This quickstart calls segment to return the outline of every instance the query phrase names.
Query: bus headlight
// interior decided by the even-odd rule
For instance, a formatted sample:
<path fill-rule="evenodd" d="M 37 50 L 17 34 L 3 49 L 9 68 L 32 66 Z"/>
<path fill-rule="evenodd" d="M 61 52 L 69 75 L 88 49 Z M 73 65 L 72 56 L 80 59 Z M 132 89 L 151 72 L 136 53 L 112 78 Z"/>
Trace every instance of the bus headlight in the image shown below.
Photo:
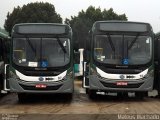
<path fill-rule="evenodd" d="M 60 76 L 59 75 L 58 80 L 65 80 L 66 78 L 66 74 L 64 77 Z"/>
<path fill-rule="evenodd" d="M 147 78 L 154 75 L 154 70 L 149 71 L 145 76 L 144 74 L 144 78 Z"/>
<path fill-rule="evenodd" d="M 67 75 L 69 78 L 73 78 L 73 71 L 69 71 L 71 72 L 67 73 Z"/>
<path fill-rule="evenodd" d="M 20 79 L 19 76 L 15 73 L 11 71 L 10 72 L 10 73 L 9 77 L 12 78 L 16 79 Z"/>
<path fill-rule="evenodd" d="M 91 75 L 96 75 L 99 79 L 103 79 L 103 78 L 95 69 L 91 68 Z"/>
<path fill-rule="evenodd" d="M 91 75 L 97 75 L 97 71 L 95 69 L 91 68 L 90 71 L 91 71 Z"/>
<path fill-rule="evenodd" d="M 97 72 L 97 77 L 100 79 L 105 79 L 98 73 Z"/>

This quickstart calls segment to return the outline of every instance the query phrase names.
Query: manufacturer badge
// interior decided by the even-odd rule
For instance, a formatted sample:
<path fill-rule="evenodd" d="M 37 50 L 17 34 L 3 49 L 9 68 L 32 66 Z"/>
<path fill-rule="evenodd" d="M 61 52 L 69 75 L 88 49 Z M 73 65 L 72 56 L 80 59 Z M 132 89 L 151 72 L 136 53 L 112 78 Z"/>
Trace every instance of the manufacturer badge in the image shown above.
<path fill-rule="evenodd" d="M 118 76 L 121 78 L 119 79 L 124 79 L 126 77 L 123 75 Z"/>
<path fill-rule="evenodd" d="M 43 81 L 45 79 L 43 77 L 39 77 L 39 81 Z"/>

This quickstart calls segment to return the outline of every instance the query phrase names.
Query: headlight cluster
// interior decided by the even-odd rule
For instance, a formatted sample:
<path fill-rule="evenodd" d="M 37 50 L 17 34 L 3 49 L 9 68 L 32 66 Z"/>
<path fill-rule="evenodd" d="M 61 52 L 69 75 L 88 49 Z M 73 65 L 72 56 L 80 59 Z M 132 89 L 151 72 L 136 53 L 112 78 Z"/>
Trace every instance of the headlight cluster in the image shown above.
<path fill-rule="evenodd" d="M 100 79 L 105 79 L 98 73 L 97 72 L 97 77 Z"/>
<path fill-rule="evenodd" d="M 18 75 L 17 77 L 17 74 L 11 71 L 8 73 L 10 73 L 9 76 L 10 78 L 19 79 L 20 79 Z"/>
<path fill-rule="evenodd" d="M 152 71 L 148 71 L 148 72 L 145 76 L 144 74 L 144 78 L 147 78 L 154 75 L 154 70 L 150 70 Z"/>
<path fill-rule="evenodd" d="M 97 71 L 95 69 L 91 68 L 90 71 L 91 75 L 97 75 Z"/>
<path fill-rule="evenodd" d="M 95 75 L 100 79 L 104 79 L 95 69 L 91 68 L 91 75 Z"/>
<path fill-rule="evenodd" d="M 71 79 L 73 76 L 73 71 L 69 71 L 71 72 L 67 73 L 67 77 L 68 75 Z"/>

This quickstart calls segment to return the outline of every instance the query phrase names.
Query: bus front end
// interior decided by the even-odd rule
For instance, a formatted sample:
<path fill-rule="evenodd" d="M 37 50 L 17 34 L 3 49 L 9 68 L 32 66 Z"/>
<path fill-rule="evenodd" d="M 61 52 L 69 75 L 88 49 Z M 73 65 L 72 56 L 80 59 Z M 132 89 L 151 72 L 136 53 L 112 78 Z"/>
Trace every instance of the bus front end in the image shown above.
<path fill-rule="evenodd" d="M 120 92 L 134 92 L 141 95 L 153 89 L 154 74 L 153 43 L 153 34 L 152 29 L 150 25 L 146 23 L 127 22 L 113 21 L 108 22 L 104 21 L 102 22 L 96 22 L 93 26 L 92 30 L 92 34 L 90 58 L 88 73 L 88 87 L 86 84 L 88 92 L 91 96 L 98 91 L 122 93 Z"/>
<path fill-rule="evenodd" d="M 12 33 L 12 50 L 11 62 L 10 66 L 9 79 L 10 91 L 18 93 L 19 97 L 23 95 L 23 93 L 64 93 L 73 94 L 73 59 L 71 54 L 73 53 L 72 47 L 72 33 L 71 29 L 68 25 L 56 24 L 18 24 L 14 26 Z"/>

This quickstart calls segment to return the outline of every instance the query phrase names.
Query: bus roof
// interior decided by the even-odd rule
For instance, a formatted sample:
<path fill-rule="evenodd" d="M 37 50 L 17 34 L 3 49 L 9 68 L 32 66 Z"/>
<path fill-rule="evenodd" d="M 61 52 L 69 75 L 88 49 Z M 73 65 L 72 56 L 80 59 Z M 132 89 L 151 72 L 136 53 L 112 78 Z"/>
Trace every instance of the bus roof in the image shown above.
<path fill-rule="evenodd" d="M 0 33 L 0 38 L 10 38 L 8 35 L 1 32 Z"/>
<path fill-rule="evenodd" d="M 129 23 L 142 24 L 148 24 L 150 23 L 143 22 L 139 22 L 131 21 L 117 20 L 108 20 L 104 21 L 97 21 L 93 24 L 100 23 Z"/>
<path fill-rule="evenodd" d="M 93 26 L 92 29 L 92 31 L 96 31 L 95 30 L 106 32 L 106 31 L 109 32 L 114 31 L 114 32 L 118 31 L 127 32 L 145 32 L 151 30 L 152 32 L 152 28 L 150 24 L 149 23 L 141 22 L 124 21 L 116 20 L 110 20 L 108 21 L 96 21 Z"/>
<path fill-rule="evenodd" d="M 69 26 L 67 24 L 57 23 L 18 23 L 20 24 L 16 24 L 12 27 L 14 28 L 15 26 L 28 25 L 56 25 Z"/>
<path fill-rule="evenodd" d="M 12 33 L 23 34 L 64 34 L 68 32 L 69 32 L 70 28 L 71 30 L 70 26 L 66 25 L 68 24 L 53 23 L 23 23 L 19 24 L 15 24 L 12 30 Z"/>

